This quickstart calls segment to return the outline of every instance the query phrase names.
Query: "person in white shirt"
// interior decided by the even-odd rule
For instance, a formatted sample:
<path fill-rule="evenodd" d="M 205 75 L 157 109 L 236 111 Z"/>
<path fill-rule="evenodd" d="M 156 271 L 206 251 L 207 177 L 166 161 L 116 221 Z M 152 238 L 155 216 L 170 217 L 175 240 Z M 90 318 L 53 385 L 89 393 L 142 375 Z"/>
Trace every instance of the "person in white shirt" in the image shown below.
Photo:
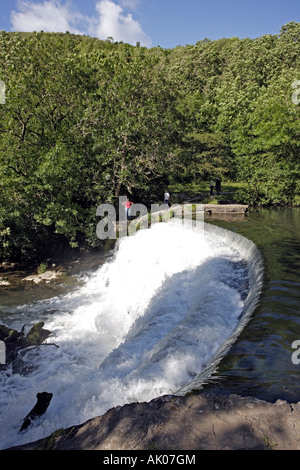
<path fill-rule="evenodd" d="M 165 191 L 164 196 L 164 204 L 170 205 L 169 204 L 170 195 L 169 193 L 166 189 Z"/>

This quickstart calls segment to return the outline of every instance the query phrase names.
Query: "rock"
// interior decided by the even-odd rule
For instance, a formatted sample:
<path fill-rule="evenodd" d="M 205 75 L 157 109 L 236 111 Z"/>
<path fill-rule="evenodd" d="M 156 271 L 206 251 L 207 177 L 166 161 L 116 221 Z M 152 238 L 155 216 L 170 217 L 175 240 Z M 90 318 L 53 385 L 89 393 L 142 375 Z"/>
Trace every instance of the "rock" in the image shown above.
<path fill-rule="evenodd" d="M 33 420 L 45 413 L 49 405 L 53 395 L 52 393 L 44 392 L 40 393 L 37 393 L 36 398 L 37 396 L 37 402 L 33 408 L 24 419 L 21 427 L 19 431 L 24 431 L 31 424 L 32 420 Z"/>
<path fill-rule="evenodd" d="M 10 285 L 10 284 L 7 280 L 2 277 L 0 277 L 0 287 L 1 285 L 4 286 Z"/>
<path fill-rule="evenodd" d="M 0 364 L 0 369 L 4 369 L 7 365 L 12 364 L 13 372 L 18 372 L 23 374 L 28 373 L 27 366 L 23 370 L 22 350 L 26 351 L 26 348 L 42 345 L 47 338 L 52 334 L 50 331 L 43 328 L 45 322 L 39 322 L 32 327 L 25 337 L 24 334 L 25 324 L 22 328 L 21 333 L 14 329 L 12 329 L 0 324 L 0 340 L 5 342 L 6 364 Z"/>
<path fill-rule="evenodd" d="M 31 443 L 15 447 L 15 449 L 38 450 L 42 449 L 55 450 L 199 450 L 300 450 L 300 403 L 292 404 L 282 401 L 273 404 L 253 398 L 235 395 L 225 396 L 211 395 L 203 393 L 198 395 L 174 396 L 160 397 L 148 403 L 134 403 L 108 410 L 104 415 L 92 419 L 81 425 L 77 425 L 53 434 L 47 438 Z"/>
<path fill-rule="evenodd" d="M 26 336 L 26 340 L 31 344 L 39 345 L 43 343 L 52 333 L 48 330 L 44 329 L 43 330 L 44 322 L 39 322 L 32 327 Z"/>
<path fill-rule="evenodd" d="M 0 325 L 0 340 L 4 341 L 5 343 L 9 343 L 17 341 L 22 335 L 22 331 L 21 333 L 16 330 L 12 329 L 9 328 L 4 325 Z"/>
<path fill-rule="evenodd" d="M 39 274 L 34 274 L 26 276 L 23 280 L 28 281 L 32 281 L 37 284 L 43 281 L 47 282 L 50 281 L 54 280 L 62 274 L 62 271 L 48 270 L 43 273 Z"/>

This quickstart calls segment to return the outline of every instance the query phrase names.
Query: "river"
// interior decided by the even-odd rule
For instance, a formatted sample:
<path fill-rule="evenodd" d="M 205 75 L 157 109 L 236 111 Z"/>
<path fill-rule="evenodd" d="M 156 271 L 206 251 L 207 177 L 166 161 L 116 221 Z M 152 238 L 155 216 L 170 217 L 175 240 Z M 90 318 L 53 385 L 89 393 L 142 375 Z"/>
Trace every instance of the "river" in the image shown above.
<path fill-rule="evenodd" d="M 147 401 L 162 394 L 175 393 L 182 387 L 196 380 L 221 348 L 222 353 L 216 365 L 218 370 L 205 377 L 204 390 L 224 394 L 234 393 L 275 401 L 278 397 L 292 402 L 300 400 L 299 365 L 292 362 L 292 343 L 300 338 L 299 304 L 300 232 L 300 209 L 259 209 L 241 217 L 207 218 L 211 230 L 197 231 L 174 223 L 158 224 L 123 240 L 114 254 L 97 269 L 79 276 L 79 282 L 63 288 L 58 283 L 57 292 L 36 287 L 37 299 L 32 300 L 33 291 L 24 304 L 14 292 L 9 302 L 5 294 L 1 303 L 1 322 L 20 330 L 25 323 L 27 328 L 43 319 L 46 328 L 52 331 L 51 345 L 24 351 L 20 355 L 18 369 L 4 368 L 0 375 L 0 449 L 45 437 L 55 430 L 79 423 L 105 412 L 108 408 L 134 401 Z M 36 392 L 53 392 L 53 399 L 43 418 L 23 433 L 17 433 L 23 418 L 34 404 Z M 252 262 L 257 247 L 262 256 L 264 267 L 263 285 L 254 282 L 253 275 L 260 274 L 248 262 Z M 259 301 L 254 310 L 247 308 L 250 317 L 245 316 L 245 306 L 249 297 L 249 288 Z M 225 357 L 221 347 L 227 344 Z"/>
<path fill-rule="evenodd" d="M 300 339 L 300 208 L 266 209 L 252 210 L 247 217 L 237 220 L 222 221 L 215 219 L 210 222 L 244 235 L 255 243 L 263 256 L 265 269 L 264 285 L 259 304 L 246 328 L 241 333 L 238 340 L 220 364 L 218 375 L 219 379 L 207 388 L 218 393 L 235 393 L 247 396 L 252 396 L 274 402 L 278 398 L 293 402 L 300 401 L 300 365 L 292 363 L 292 354 L 297 351 L 292 347 L 293 342 Z"/>

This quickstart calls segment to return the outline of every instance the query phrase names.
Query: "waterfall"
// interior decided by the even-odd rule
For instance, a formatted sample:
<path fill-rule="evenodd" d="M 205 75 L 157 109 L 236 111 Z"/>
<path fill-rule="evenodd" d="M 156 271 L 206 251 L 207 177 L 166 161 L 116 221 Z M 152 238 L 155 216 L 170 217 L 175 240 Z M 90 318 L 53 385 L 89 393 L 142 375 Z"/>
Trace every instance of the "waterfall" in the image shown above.
<path fill-rule="evenodd" d="M 47 329 L 54 333 L 48 342 L 56 345 L 25 350 L 19 358 L 20 368 L 19 374 L 8 370 L 0 372 L 0 427 L 3 431 L 0 440 L 1 448 L 35 440 L 48 435 L 55 430 L 81 423 L 116 406 L 135 401 L 148 401 L 163 394 L 183 394 L 206 381 L 245 326 L 258 302 L 262 287 L 263 265 L 259 250 L 251 241 L 233 232 L 205 223 L 173 219 L 166 223 L 156 223 L 149 228 L 119 240 L 113 253 L 97 271 L 87 276 L 83 285 L 74 292 L 20 307 L 11 317 L 10 326 L 19 329 L 25 322 L 28 327 L 42 319 Z M 53 399 L 44 416 L 20 435 L 17 431 L 23 418 L 32 407 L 36 393 L 42 391 L 53 392 Z"/>
<path fill-rule="evenodd" d="M 249 280 L 248 285 L 248 291 L 240 317 L 239 321 L 231 335 L 220 346 L 215 354 L 197 376 L 192 380 L 176 391 L 176 395 L 183 395 L 195 389 L 199 389 L 211 376 L 217 370 L 217 366 L 221 360 L 226 354 L 234 343 L 248 322 L 257 305 L 258 305 L 263 286 L 264 268 L 263 259 L 259 250 L 253 242 L 239 234 L 210 224 L 205 224 L 205 232 L 214 236 L 220 237 L 231 246 L 236 248 L 240 253 L 242 257 L 247 263 L 248 276 Z"/>

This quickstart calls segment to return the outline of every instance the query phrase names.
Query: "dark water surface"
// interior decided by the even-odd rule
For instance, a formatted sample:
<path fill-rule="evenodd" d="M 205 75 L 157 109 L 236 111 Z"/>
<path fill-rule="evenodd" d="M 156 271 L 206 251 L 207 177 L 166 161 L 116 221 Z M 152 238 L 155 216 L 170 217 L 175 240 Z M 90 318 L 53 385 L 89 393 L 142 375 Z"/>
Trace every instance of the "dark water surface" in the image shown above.
<path fill-rule="evenodd" d="M 279 209 L 265 209 L 253 210 L 245 217 L 227 221 L 209 217 L 206 221 L 234 231 L 252 240 L 259 248 L 264 260 L 265 273 L 264 278 L 264 286 L 261 296 L 260 302 L 248 324 L 219 366 L 216 380 L 205 387 L 206 391 L 228 394 L 235 393 L 246 396 L 252 396 L 273 402 L 280 398 L 292 402 L 300 401 L 300 364 L 294 364 L 291 355 L 297 351 L 291 347 L 293 342 L 300 339 L 300 208 L 283 208 Z"/>

